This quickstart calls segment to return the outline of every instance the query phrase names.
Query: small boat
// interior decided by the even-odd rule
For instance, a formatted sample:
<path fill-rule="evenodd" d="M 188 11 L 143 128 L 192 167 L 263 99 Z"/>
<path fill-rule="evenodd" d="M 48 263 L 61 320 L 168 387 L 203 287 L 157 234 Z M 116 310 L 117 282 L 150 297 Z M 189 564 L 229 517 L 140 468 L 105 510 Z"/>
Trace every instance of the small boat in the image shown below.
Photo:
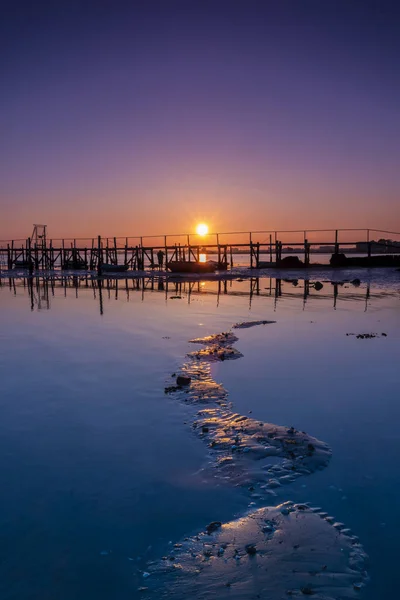
<path fill-rule="evenodd" d="M 120 264 L 118 265 L 107 263 L 103 263 L 101 266 L 101 271 L 106 272 L 118 273 L 119 272 L 124 272 L 128 270 L 128 265 L 124 264 Z"/>
<path fill-rule="evenodd" d="M 83 260 L 68 260 L 66 261 L 65 261 L 62 267 L 63 270 L 87 270 L 87 266 Z"/>
<path fill-rule="evenodd" d="M 29 269 L 31 264 L 29 261 L 23 260 L 15 260 L 14 263 L 14 268 Z"/>
<path fill-rule="evenodd" d="M 263 269 L 266 268 L 275 267 L 276 265 L 276 263 L 275 262 L 265 261 L 259 261 L 255 268 Z"/>
<path fill-rule="evenodd" d="M 179 260 L 177 261 L 169 261 L 167 264 L 167 268 L 173 273 L 194 273 L 192 274 L 213 273 L 219 270 L 227 270 L 227 263 L 223 262 L 209 261 L 202 262 L 196 261 L 185 261 Z"/>

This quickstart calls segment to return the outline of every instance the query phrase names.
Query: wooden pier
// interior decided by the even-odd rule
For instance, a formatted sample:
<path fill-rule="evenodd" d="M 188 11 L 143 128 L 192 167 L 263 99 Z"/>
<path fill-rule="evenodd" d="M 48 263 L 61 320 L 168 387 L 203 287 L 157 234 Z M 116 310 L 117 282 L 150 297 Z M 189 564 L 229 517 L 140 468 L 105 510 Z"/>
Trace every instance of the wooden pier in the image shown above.
<path fill-rule="evenodd" d="M 400 233 L 361 229 L 233 232 L 209 234 L 203 237 L 193 234 L 184 234 L 119 238 L 101 237 L 86 239 L 47 239 L 45 226 L 35 226 L 34 235 L 26 239 L 0 241 L 0 267 L 2 271 L 27 270 L 31 273 L 42 271 L 89 271 L 103 274 L 105 270 L 112 271 L 114 266 L 117 270 L 123 268 L 134 273 L 158 269 L 166 269 L 167 264 L 176 261 L 199 262 L 209 257 L 215 259 L 218 263 L 232 268 L 236 266 L 235 257 L 240 254 L 248 257 L 248 261 L 240 265 L 251 269 L 312 267 L 318 264 L 318 256 L 323 253 L 332 255 L 331 266 L 400 266 Z"/>

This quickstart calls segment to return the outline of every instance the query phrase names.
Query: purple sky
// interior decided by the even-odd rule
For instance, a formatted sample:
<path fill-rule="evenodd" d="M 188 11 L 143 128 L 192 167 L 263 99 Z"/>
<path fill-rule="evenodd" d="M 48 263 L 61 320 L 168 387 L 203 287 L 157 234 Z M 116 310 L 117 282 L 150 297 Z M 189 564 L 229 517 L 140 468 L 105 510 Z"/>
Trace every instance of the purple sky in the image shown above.
<path fill-rule="evenodd" d="M 208 222 L 213 230 L 283 229 L 365 227 L 400 231 L 400 14 L 396 2 L 279 0 L 273 1 L 186 1 L 98 2 L 9 3 L 0 20 L 0 239 L 29 236 L 34 222 L 47 223 L 50 236 L 138 235 L 192 231 L 198 219 Z"/>

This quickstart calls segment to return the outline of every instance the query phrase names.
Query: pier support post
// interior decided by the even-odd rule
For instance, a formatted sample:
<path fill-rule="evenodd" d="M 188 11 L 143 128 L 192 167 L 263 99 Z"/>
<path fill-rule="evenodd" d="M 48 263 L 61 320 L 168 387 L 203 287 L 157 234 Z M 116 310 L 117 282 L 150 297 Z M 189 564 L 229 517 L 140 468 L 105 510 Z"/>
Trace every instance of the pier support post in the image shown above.
<path fill-rule="evenodd" d="M 98 254 L 97 269 L 97 273 L 99 277 L 102 275 L 102 250 L 101 241 L 101 237 L 99 234 L 98 239 Z M 102 286 L 99 286 L 99 294 L 101 294 L 100 287 Z M 101 309 L 101 315 L 102 313 L 102 307 Z"/>
<path fill-rule="evenodd" d="M 307 239 L 305 239 L 304 244 L 304 261 L 306 266 L 309 266 L 310 260 L 310 244 L 309 244 Z"/>
<path fill-rule="evenodd" d="M 339 249 L 338 236 L 338 230 L 336 230 L 335 233 L 335 240 L 334 253 L 337 254 L 339 253 Z"/>
<path fill-rule="evenodd" d="M 33 262 L 31 252 L 31 239 L 30 236 L 27 240 L 27 245 L 26 258 L 28 262 L 29 266 L 29 272 L 31 276 L 33 272 Z"/>

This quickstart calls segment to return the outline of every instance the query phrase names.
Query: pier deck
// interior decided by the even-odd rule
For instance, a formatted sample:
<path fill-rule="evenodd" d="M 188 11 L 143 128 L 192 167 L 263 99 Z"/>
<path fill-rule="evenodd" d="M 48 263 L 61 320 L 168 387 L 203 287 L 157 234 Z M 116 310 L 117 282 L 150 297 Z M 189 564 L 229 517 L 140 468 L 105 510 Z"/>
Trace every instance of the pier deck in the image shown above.
<path fill-rule="evenodd" d="M 185 234 L 118 238 L 101 237 L 86 239 L 47 239 L 45 234 L 39 239 L 0 240 L 0 269 L 5 270 L 25 269 L 31 272 L 54 270 L 94 271 L 100 274 L 114 266 L 133 271 L 162 268 L 169 262 L 179 261 L 198 262 L 210 257 L 231 267 L 235 266 L 235 255 L 248 255 L 248 264 L 240 264 L 252 269 L 275 267 L 283 268 L 310 267 L 318 264 L 318 255 L 323 253 L 332 255 L 331 265 L 364 267 L 379 266 L 400 266 L 400 234 L 386 231 L 358 229 L 333 230 L 232 232 L 211 234 L 201 237 L 197 235 Z"/>

